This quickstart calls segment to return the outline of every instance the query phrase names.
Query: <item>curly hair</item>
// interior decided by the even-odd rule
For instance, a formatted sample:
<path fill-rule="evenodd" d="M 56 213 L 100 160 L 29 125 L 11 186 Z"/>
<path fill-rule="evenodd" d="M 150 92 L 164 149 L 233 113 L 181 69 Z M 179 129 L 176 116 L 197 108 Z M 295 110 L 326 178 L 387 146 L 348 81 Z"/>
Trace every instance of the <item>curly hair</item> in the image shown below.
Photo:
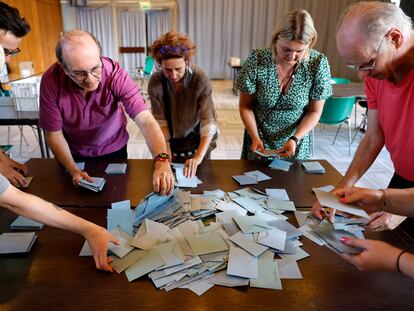
<path fill-rule="evenodd" d="M 160 65 L 163 60 L 174 58 L 184 58 L 185 61 L 189 61 L 194 55 L 196 50 L 196 46 L 190 39 L 187 34 L 176 32 L 171 31 L 166 33 L 154 41 L 151 47 L 152 54 L 156 62 Z"/>

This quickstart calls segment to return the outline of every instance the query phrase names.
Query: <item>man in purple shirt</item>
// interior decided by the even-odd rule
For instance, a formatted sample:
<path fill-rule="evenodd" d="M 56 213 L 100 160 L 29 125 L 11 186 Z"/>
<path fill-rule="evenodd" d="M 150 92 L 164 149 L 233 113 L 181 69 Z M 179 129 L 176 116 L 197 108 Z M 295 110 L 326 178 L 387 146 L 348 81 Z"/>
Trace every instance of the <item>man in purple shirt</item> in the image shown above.
<path fill-rule="evenodd" d="M 44 74 L 41 81 L 40 94 L 40 125 L 46 132 L 46 140 L 56 158 L 69 171 L 76 186 L 82 178 L 92 182 L 91 177 L 76 166 L 75 160 L 127 158 L 126 148 L 128 139 L 128 134 L 126 128 L 126 113 L 135 121 L 145 138 L 151 152 L 155 158 L 155 166 L 153 178 L 154 191 L 163 195 L 171 192 L 174 185 L 174 178 L 171 170 L 166 146 L 161 129 L 146 105 L 135 84 L 117 62 L 105 57 L 101 57 L 101 49 L 98 41 L 89 33 L 77 29 L 64 34 L 57 44 L 56 51 L 58 62 L 51 66 Z"/>

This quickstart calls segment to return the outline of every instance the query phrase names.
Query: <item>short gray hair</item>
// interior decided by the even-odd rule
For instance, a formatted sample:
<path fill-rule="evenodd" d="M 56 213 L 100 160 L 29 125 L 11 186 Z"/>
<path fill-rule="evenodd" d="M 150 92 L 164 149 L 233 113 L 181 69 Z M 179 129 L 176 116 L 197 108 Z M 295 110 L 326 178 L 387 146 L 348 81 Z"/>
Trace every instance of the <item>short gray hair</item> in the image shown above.
<path fill-rule="evenodd" d="M 275 29 L 273 33 L 270 45 L 273 53 L 276 55 L 276 43 L 280 38 L 292 41 L 299 41 L 305 44 L 309 44 L 309 48 L 305 55 L 305 59 L 308 55 L 311 48 L 315 45 L 317 38 L 317 33 L 311 16 L 306 10 L 302 9 L 298 9 L 290 12 L 286 15 L 284 19 Z"/>
<path fill-rule="evenodd" d="M 368 44 L 377 44 L 388 31 L 392 28 L 398 28 L 404 35 L 408 37 L 412 29 L 412 23 L 411 18 L 406 15 L 399 7 L 391 3 L 373 1 L 369 2 L 368 1 L 354 4 L 347 8 L 347 10 L 341 15 L 338 26 L 338 32 L 344 23 L 350 19 L 357 19 L 360 27 L 362 29 L 362 33 Z"/>

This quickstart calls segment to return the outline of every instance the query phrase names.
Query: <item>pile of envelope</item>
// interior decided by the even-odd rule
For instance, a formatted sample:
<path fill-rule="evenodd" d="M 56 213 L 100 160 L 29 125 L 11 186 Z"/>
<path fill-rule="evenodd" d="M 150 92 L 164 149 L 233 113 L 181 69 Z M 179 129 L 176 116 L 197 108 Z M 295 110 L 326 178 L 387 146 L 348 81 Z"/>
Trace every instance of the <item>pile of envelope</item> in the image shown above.
<path fill-rule="evenodd" d="M 108 212 L 108 228 L 120 240 L 120 245 L 110 245 L 113 260 L 111 264 L 117 273 L 125 272 L 128 280 L 133 281 L 145 275 L 149 276 L 156 288 L 168 291 L 178 288 L 187 288 L 200 295 L 215 285 L 230 286 L 247 286 L 282 290 L 281 279 L 288 278 L 298 279 L 302 278 L 297 262 L 309 256 L 301 247 L 300 237 L 304 235 L 320 245 L 330 245 L 337 242 L 344 232 L 355 235 L 357 225 L 350 220 L 345 219 L 337 224 L 339 228 L 333 228 L 331 224 L 315 220 L 310 213 L 297 211 L 284 189 L 266 189 L 265 193 L 249 188 L 245 188 L 226 193 L 220 190 L 208 191 L 201 195 L 193 195 L 189 192 L 176 190 L 170 197 L 160 197 L 155 194 L 149 194 L 138 206 L 135 211 L 130 208 L 129 202 L 116 202 Z M 294 211 L 300 225 L 298 229 L 286 221 L 285 211 Z M 80 255 L 91 255 L 85 243 Z M 210 216 L 208 224 L 200 220 Z M 333 234 L 338 230 L 342 233 Z"/>
<path fill-rule="evenodd" d="M 102 190 L 104 186 L 106 181 L 104 178 L 98 177 L 92 177 L 93 181 L 94 182 L 90 182 L 84 179 L 81 179 L 79 183 L 79 186 L 86 188 L 95 192 L 98 192 Z"/>

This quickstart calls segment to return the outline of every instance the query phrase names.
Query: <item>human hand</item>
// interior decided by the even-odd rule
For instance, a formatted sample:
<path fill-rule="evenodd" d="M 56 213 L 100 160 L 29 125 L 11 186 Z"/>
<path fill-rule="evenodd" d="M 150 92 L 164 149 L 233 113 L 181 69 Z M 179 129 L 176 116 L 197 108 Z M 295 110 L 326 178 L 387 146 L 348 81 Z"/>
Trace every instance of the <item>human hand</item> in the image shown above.
<path fill-rule="evenodd" d="M 18 164 L 20 164 L 10 159 L 12 162 L 5 160 L 0 161 L 0 173 L 4 175 L 14 186 L 23 186 L 27 184 L 27 179 L 21 173 L 25 174 L 27 170 L 25 166 L 21 164 L 19 165 L 22 165 L 24 169 L 17 168 L 17 166 L 12 164 L 14 162 Z"/>
<path fill-rule="evenodd" d="M 320 220 L 322 220 L 327 217 L 332 224 L 334 222 L 334 218 L 336 211 L 337 210 L 329 208 L 329 211 L 321 205 L 319 201 L 317 199 L 312 206 L 312 212 L 314 216 Z"/>
<path fill-rule="evenodd" d="M 70 173 L 72 176 L 72 181 L 75 186 L 78 186 L 81 179 L 84 179 L 88 181 L 89 182 L 94 182 L 93 178 L 91 177 L 85 172 L 78 169 Z"/>
<path fill-rule="evenodd" d="M 291 157 L 295 155 L 297 144 L 296 146 L 296 142 L 291 139 L 289 139 L 282 147 L 276 150 L 280 157 Z"/>
<path fill-rule="evenodd" d="M 384 212 L 375 212 L 377 213 L 372 213 L 370 216 L 369 221 L 366 225 L 366 229 L 367 228 L 372 231 L 377 232 L 377 231 L 392 230 L 394 229 L 408 217 L 396 215 Z"/>
<path fill-rule="evenodd" d="M 196 174 L 197 169 L 198 165 L 202 162 L 202 158 L 198 157 L 199 156 L 194 156 L 193 158 L 186 160 L 184 167 L 184 176 L 189 177 L 194 177 Z"/>
<path fill-rule="evenodd" d="M 85 239 L 87 240 L 93 255 L 96 266 L 96 268 L 102 270 L 112 272 L 113 268 L 109 264 L 112 260 L 107 257 L 108 247 L 110 242 L 115 243 L 113 244 L 119 245 L 119 241 L 109 232 L 105 229 L 101 227 L 91 223 L 91 227 L 84 235 Z"/>
<path fill-rule="evenodd" d="M 352 187 L 348 188 L 344 188 L 338 189 L 333 192 L 340 197 L 340 202 L 348 204 L 354 203 L 360 206 L 369 213 L 373 213 L 380 210 L 381 199 L 384 193 L 380 190 Z"/>
<path fill-rule="evenodd" d="M 351 246 L 357 247 L 365 250 L 359 254 L 355 255 L 345 254 L 341 255 L 343 258 L 355 266 L 362 271 L 392 271 L 396 270 L 396 266 L 397 258 L 401 251 L 401 250 L 381 241 L 368 240 L 364 240 L 344 237 L 341 241 L 345 244 Z"/>
<path fill-rule="evenodd" d="M 155 161 L 155 166 L 153 176 L 153 182 L 154 192 L 155 192 L 161 195 L 170 195 L 174 188 L 174 176 L 171 169 L 169 161 L 162 162 L 164 161 Z"/>
<path fill-rule="evenodd" d="M 252 152 L 256 152 L 254 151 L 258 150 L 263 152 L 265 149 L 263 143 L 260 138 L 256 137 L 258 138 L 253 138 L 252 141 L 250 148 Z"/>

